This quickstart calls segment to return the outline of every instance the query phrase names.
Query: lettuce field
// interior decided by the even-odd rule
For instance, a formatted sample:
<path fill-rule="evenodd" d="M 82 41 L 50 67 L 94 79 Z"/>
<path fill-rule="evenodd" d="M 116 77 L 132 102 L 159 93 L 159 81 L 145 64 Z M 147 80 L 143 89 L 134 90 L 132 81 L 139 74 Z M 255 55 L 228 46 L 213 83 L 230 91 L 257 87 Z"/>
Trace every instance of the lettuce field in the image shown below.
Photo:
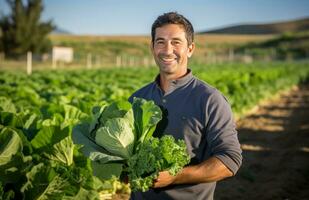
<path fill-rule="evenodd" d="M 111 68 L 105 69 L 77 71 L 70 70 L 54 71 L 36 71 L 29 77 L 25 73 L 13 71 L 1 71 L 0 76 L 0 199 L 86 199 L 105 199 L 116 193 L 130 193 L 130 186 L 119 182 L 119 177 L 101 176 L 93 170 L 94 163 L 81 152 L 82 146 L 74 143 L 72 137 L 74 129 L 81 123 L 85 123 L 93 120 L 96 108 L 114 103 L 127 101 L 128 97 L 136 90 L 154 79 L 158 72 L 156 68 Z M 307 81 L 309 77 L 309 64 L 305 62 L 290 63 L 286 62 L 276 63 L 228 64 L 205 66 L 192 66 L 193 74 L 221 91 L 227 98 L 232 106 L 236 118 L 243 116 L 249 110 L 261 101 L 271 97 L 282 90 L 286 90 L 297 84 Z"/>

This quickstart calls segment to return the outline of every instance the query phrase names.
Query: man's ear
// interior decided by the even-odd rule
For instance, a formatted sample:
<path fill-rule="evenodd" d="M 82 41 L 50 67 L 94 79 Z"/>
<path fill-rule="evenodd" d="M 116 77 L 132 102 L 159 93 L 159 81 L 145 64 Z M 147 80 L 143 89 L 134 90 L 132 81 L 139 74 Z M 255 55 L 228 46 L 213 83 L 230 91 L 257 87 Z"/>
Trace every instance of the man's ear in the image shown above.
<path fill-rule="evenodd" d="M 192 55 L 195 49 L 195 43 L 193 42 L 189 45 L 187 55 L 189 59 Z"/>

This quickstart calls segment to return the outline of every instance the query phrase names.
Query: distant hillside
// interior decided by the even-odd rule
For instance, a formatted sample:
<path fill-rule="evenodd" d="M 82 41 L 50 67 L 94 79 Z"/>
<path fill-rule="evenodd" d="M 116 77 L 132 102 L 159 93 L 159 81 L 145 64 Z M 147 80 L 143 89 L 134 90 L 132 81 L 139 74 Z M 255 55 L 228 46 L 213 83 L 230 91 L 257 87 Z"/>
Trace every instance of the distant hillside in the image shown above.
<path fill-rule="evenodd" d="M 206 33 L 225 34 L 281 34 L 285 32 L 297 32 L 308 31 L 309 29 L 309 17 L 307 18 L 301 19 L 282 22 L 275 23 L 261 24 L 247 24 L 234 26 L 230 26 L 225 28 L 216 29 L 208 31 L 203 31 L 198 34 L 202 34 Z"/>
<path fill-rule="evenodd" d="M 255 57 L 263 57 L 268 56 L 277 59 L 309 59 L 309 32 L 302 32 L 300 33 L 286 33 L 281 35 L 277 37 L 263 42 L 255 43 L 250 43 L 241 47 L 235 49 L 236 54 L 240 53 L 243 54 L 243 53 L 251 55 Z"/>
<path fill-rule="evenodd" d="M 59 34 L 52 34 L 48 37 L 51 39 L 53 46 L 62 46 L 73 47 L 74 51 L 74 57 L 82 58 L 86 57 L 88 53 L 92 53 L 92 55 L 99 55 L 103 57 L 108 58 L 115 59 L 119 55 L 124 55 L 128 57 L 132 56 L 139 57 L 152 57 L 149 47 L 151 39 L 150 36 L 111 36 L 89 35 L 60 34 Z M 194 54 L 194 58 L 204 58 L 207 53 L 221 51 L 225 49 L 235 48 L 245 44 L 249 42 L 263 42 L 274 37 L 271 35 L 233 35 L 211 34 L 205 34 L 201 35 L 197 35 L 195 38 L 197 48 Z"/>
<path fill-rule="evenodd" d="M 53 34 L 72 34 L 70 32 L 60 28 L 56 27 L 56 29 L 55 29 L 50 33 Z"/>

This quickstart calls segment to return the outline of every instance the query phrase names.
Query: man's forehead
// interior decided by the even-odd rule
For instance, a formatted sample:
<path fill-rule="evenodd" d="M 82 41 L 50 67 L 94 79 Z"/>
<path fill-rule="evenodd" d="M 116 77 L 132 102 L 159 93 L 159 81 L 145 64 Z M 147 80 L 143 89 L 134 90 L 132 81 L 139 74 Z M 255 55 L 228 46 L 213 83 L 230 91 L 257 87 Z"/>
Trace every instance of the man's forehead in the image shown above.
<path fill-rule="evenodd" d="M 185 37 L 186 34 L 184 29 L 182 25 L 174 24 L 169 24 L 156 28 L 156 32 L 155 37 L 156 39 L 159 38 L 180 37 L 178 38 Z"/>

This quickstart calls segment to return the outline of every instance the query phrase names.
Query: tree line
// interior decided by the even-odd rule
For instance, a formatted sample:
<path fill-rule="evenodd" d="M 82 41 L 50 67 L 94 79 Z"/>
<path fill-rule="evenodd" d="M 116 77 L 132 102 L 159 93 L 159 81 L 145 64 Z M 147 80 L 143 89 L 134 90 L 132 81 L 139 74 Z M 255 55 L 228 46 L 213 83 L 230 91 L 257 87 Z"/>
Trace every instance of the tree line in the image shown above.
<path fill-rule="evenodd" d="M 41 15 L 44 8 L 43 5 L 42 0 L 29 0 L 25 1 L 21 0 L 6 0 L 7 3 L 10 9 L 10 13 L 7 15 L 2 14 L 0 17 L 0 52 L 4 53 L 5 57 L 12 58 L 18 58 L 23 55 L 27 52 L 30 51 L 34 53 L 41 53 L 48 52 L 52 46 L 51 42 L 47 36 L 55 27 L 55 26 L 51 20 L 44 22 L 41 21 Z"/>

